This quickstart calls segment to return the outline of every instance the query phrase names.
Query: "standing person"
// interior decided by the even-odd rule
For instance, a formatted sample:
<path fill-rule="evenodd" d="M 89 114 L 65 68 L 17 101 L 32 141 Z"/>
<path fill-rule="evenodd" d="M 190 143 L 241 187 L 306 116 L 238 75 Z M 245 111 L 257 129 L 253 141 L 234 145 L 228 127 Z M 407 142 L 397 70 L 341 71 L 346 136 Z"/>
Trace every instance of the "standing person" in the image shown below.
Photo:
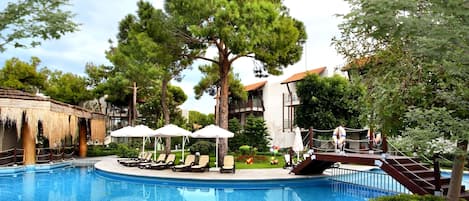
<path fill-rule="evenodd" d="M 346 132 L 342 125 L 339 125 L 338 127 L 334 129 L 332 137 L 333 137 L 335 148 L 337 153 L 337 149 L 338 149 L 342 152 L 344 151 L 344 147 L 346 138 Z"/>

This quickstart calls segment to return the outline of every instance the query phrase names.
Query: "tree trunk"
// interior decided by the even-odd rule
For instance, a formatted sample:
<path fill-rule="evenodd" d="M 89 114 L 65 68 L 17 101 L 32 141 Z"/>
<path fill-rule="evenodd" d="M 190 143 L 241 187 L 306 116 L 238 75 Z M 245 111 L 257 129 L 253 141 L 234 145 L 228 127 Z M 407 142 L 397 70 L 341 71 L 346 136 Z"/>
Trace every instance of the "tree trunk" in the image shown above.
<path fill-rule="evenodd" d="M 86 157 L 87 153 L 87 141 L 86 137 L 87 133 L 87 128 L 86 119 L 82 118 L 80 118 L 79 121 L 79 157 L 83 158 Z"/>
<path fill-rule="evenodd" d="M 450 185 L 448 191 L 447 199 L 450 201 L 458 201 L 461 191 L 461 186 L 463 174 L 465 159 L 467 152 L 468 141 L 466 140 L 465 140 L 461 142 L 458 142 L 458 149 L 456 152 L 455 157 L 453 161 L 453 165 L 451 175 Z"/>
<path fill-rule="evenodd" d="M 230 62 L 229 62 L 227 57 L 225 58 L 221 58 L 220 67 L 220 100 L 219 105 L 220 109 L 219 120 L 220 124 L 219 125 L 221 128 L 228 129 L 228 103 L 229 85 L 229 81 L 228 76 L 230 69 Z M 219 143 L 219 153 L 218 164 L 221 165 L 221 162 L 226 154 L 228 145 L 228 140 L 226 139 L 222 139 Z"/>
<path fill-rule="evenodd" d="M 20 137 L 21 135 L 22 145 L 24 150 L 23 159 L 23 164 L 26 165 L 32 165 L 36 163 L 36 150 L 35 137 L 30 128 L 29 123 L 26 116 L 26 112 L 23 112 Z"/>
<path fill-rule="evenodd" d="M 164 120 L 165 125 L 168 125 L 170 122 L 170 112 L 167 103 L 167 91 L 168 85 L 169 79 L 168 81 L 165 77 L 162 81 L 162 85 L 161 90 L 162 90 L 161 99 L 162 109 Z M 170 154 L 171 150 L 171 139 L 170 137 L 166 137 L 165 140 L 165 152 L 166 154 Z"/>
<path fill-rule="evenodd" d="M 136 101 L 137 97 L 137 89 L 136 82 L 133 82 L 133 91 L 132 108 L 132 118 L 131 125 L 134 126 L 135 126 L 135 121 L 137 117 Z"/>

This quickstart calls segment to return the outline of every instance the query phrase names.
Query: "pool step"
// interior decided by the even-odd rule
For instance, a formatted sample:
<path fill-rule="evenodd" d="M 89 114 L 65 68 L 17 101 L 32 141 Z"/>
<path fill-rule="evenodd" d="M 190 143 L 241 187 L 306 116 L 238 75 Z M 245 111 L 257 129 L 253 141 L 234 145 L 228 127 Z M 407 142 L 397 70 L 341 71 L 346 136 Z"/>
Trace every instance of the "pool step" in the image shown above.
<path fill-rule="evenodd" d="M 441 188 L 444 195 L 446 195 L 448 192 L 449 188 L 449 184 L 443 184 L 445 185 L 441 185 Z M 465 186 L 463 185 L 461 185 L 461 190 L 459 191 L 464 192 L 465 190 Z M 432 188 L 431 190 L 433 190 Z"/>
<path fill-rule="evenodd" d="M 423 170 L 419 170 L 409 171 L 404 171 L 402 172 L 408 176 L 417 175 L 415 176 L 424 177 L 430 177 L 434 176 L 434 171 L 432 170 L 427 169 Z"/>
<path fill-rule="evenodd" d="M 402 163 L 398 164 L 393 164 L 394 167 L 402 172 L 409 171 L 430 170 L 429 169 L 425 163 Z"/>

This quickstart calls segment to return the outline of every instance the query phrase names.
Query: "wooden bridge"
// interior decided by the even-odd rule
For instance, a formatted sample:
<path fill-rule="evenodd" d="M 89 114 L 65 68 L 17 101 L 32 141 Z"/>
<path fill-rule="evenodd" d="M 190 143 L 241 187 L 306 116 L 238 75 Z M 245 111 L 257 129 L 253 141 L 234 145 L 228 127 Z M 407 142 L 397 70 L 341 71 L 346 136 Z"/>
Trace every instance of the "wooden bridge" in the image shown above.
<path fill-rule="evenodd" d="M 385 149 L 384 153 L 383 150 L 376 152 L 379 154 L 373 154 L 374 150 L 370 152 L 362 150 L 358 150 L 357 153 L 324 152 L 323 148 L 313 146 L 314 142 L 313 134 L 310 128 L 309 137 L 309 145 L 310 149 L 315 151 L 311 155 L 293 168 L 291 172 L 298 175 L 311 174 L 321 174 L 325 169 L 330 168 L 335 162 L 358 164 L 362 165 L 377 166 L 413 193 L 421 195 L 428 194 L 439 194 L 446 195 L 449 188 L 450 178 L 441 177 L 438 162 L 434 163 L 434 168 L 430 168 L 429 165 L 421 162 L 416 158 L 404 156 L 389 155 Z M 461 186 L 461 193 L 460 197 L 469 201 L 469 191 L 465 191 L 465 186 Z M 383 147 L 386 149 L 388 145 L 385 138 L 383 138 Z M 371 144 L 369 150 L 371 150 Z"/>

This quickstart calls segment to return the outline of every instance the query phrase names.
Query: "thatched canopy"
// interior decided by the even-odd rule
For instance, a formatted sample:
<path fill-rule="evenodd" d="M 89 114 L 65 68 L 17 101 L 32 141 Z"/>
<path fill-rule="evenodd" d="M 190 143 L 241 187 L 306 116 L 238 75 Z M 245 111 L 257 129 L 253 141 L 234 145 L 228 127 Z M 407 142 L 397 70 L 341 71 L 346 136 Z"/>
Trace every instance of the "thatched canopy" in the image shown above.
<path fill-rule="evenodd" d="M 78 127 L 79 119 L 85 119 L 91 122 L 90 128 L 93 141 L 97 140 L 102 142 L 105 135 L 105 116 L 100 113 L 92 112 L 77 106 L 67 104 L 44 97 L 42 97 L 16 90 L 4 89 L 0 89 L 0 120 L 3 129 L 7 123 L 12 124 L 16 124 L 18 139 L 20 138 L 21 130 L 21 126 L 23 123 L 23 114 L 25 114 L 25 121 L 27 122 L 32 133 L 37 136 L 39 121 L 42 125 L 43 135 L 49 139 L 51 147 L 60 145 L 67 136 L 72 137 L 72 139 L 76 139 L 78 135 Z"/>

